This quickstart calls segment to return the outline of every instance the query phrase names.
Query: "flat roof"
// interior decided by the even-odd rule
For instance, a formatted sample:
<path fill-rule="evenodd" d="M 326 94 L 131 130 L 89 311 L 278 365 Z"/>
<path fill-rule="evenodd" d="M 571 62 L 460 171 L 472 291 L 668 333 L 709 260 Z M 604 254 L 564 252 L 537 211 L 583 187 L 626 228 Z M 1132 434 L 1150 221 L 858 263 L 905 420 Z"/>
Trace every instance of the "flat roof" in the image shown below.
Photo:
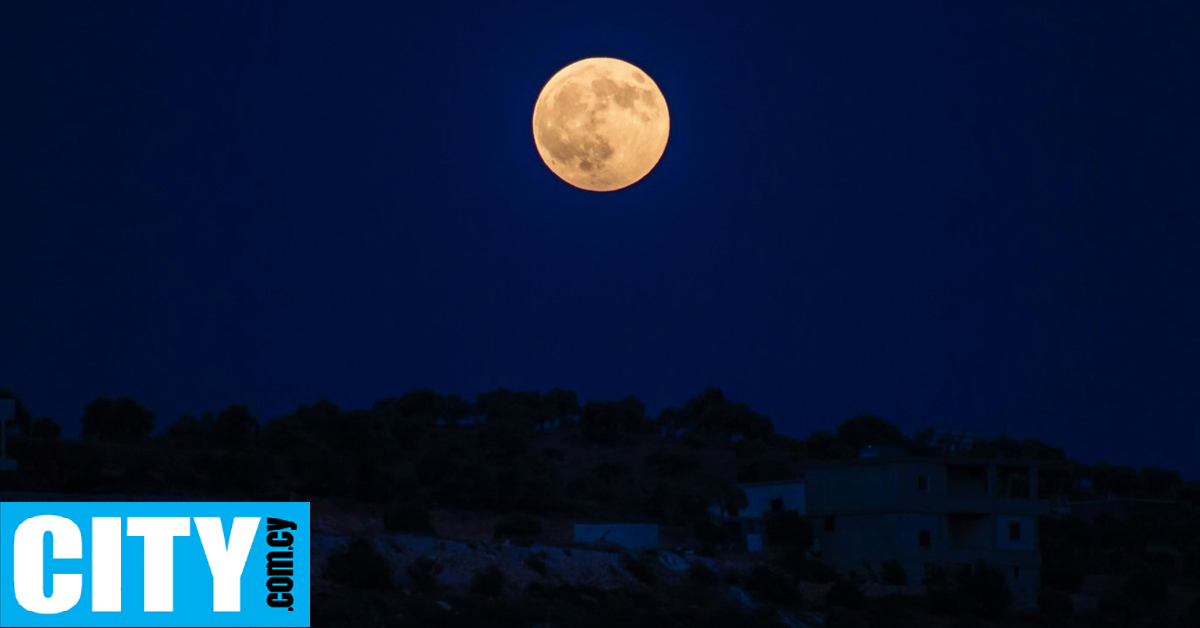
<path fill-rule="evenodd" d="M 795 478 L 797 479 L 782 480 L 751 482 L 738 482 L 736 486 L 743 487 L 770 486 L 775 485 L 804 484 L 804 478 Z"/>
<path fill-rule="evenodd" d="M 882 465 L 929 465 L 952 466 L 1010 466 L 1043 467 L 1065 465 L 1063 461 L 1052 461 L 1008 458 L 992 458 L 972 456 L 905 456 L 862 457 L 847 459 L 816 461 L 806 463 L 806 468 L 813 469 Z"/>

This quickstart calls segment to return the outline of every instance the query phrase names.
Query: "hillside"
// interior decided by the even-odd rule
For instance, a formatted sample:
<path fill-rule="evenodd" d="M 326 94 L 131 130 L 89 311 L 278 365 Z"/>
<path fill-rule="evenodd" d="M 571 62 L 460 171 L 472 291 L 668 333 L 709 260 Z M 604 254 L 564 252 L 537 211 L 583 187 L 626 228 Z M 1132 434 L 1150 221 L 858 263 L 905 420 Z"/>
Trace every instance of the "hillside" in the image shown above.
<path fill-rule="evenodd" d="M 997 626 L 1049 621 L 1080 626 L 1183 626 L 1200 614 L 1200 486 L 1168 470 L 1073 463 L 1056 447 L 1034 441 L 983 440 L 956 455 L 1042 461 L 1038 492 L 1056 502 L 1147 504 L 1147 509 L 1126 508 L 1122 517 L 1052 514 L 1041 522 L 1042 607 L 1039 615 L 979 614 L 997 588 L 959 575 L 920 598 L 855 574 L 838 574 L 808 553 L 803 530 L 775 536 L 764 554 L 744 554 L 739 531 L 713 513 L 745 505 L 739 482 L 801 478 L 811 464 L 854 457 L 868 445 L 913 456 L 949 456 L 923 434 L 908 437 L 879 417 L 859 416 L 799 441 L 774 432 L 770 419 L 712 389 L 653 418 L 635 398 L 579 404 L 573 393 L 492 391 L 470 401 L 421 389 L 375 403 L 369 410 L 344 410 L 324 401 L 261 424 L 242 406 L 173 422 L 151 437 L 154 416 L 131 400 L 96 400 L 85 417 L 85 441 L 60 440 L 44 422 L 19 424 L 10 447 L 20 470 L 0 475 L 0 497 L 6 500 L 169 499 L 310 501 L 314 515 L 317 625 L 543 625 L 550 626 L 631 625 L 953 626 L 964 613 Z M 660 527 L 660 550 L 640 555 L 573 545 L 572 525 L 579 522 L 649 522 Z"/>

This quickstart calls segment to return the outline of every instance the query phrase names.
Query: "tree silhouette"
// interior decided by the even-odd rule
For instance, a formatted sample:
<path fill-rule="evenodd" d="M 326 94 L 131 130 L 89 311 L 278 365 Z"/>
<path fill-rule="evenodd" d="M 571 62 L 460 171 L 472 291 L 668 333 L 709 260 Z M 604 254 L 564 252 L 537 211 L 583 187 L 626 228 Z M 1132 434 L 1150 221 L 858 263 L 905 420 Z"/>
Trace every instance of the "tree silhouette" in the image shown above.
<path fill-rule="evenodd" d="M 442 407 L 442 415 L 440 418 L 444 421 L 446 426 L 452 428 L 457 427 L 460 422 L 473 414 L 475 410 L 474 405 L 469 401 L 456 394 L 452 394 L 444 397 Z"/>
<path fill-rule="evenodd" d="M 1065 459 L 1065 454 L 1062 448 L 1049 445 L 1033 439 L 1028 439 L 1020 441 L 1006 438 L 998 438 L 976 442 L 970 451 L 973 455 L 1014 459 L 1049 460 L 1056 461 Z"/>
<path fill-rule="evenodd" d="M 493 391 L 479 394 L 476 400 L 476 405 L 479 411 L 486 419 L 489 424 L 500 425 L 519 430 L 532 431 L 534 427 L 543 425 L 551 419 L 549 407 L 539 392 L 519 391 L 511 391 L 505 388 L 500 388 Z"/>
<path fill-rule="evenodd" d="M 396 402 L 396 409 L 401 416 L 433 423 L 439 418 L 443 410 L 443 398 L 439 393 L 427 388 L 418 388 L 403 394 Z"/>
<path fill-rule="evenodd" d="M 206 444 L 211 437 L 211 430 L 214 419 L 210 413 L 206 413 L 203 421 L 191 415 L 182 415 L 174 422 L 166 426 L 163 439 L 168 446 L 179 447 L 200 447 Z"/>
<path fill-rule="evenodd" d="M 29 434 L 33 424 L 34 420 L 32 415 L 19 397 L 12 391 L 5 389 L 0 389 L 0 399 L 12 399 L 15 403 L 15 414 L 13 422 L 15 429 L 15 434 L 24 436 Z"/>
<path fill-rule="evenodd" d="M 131 443 L 144 440 L 155 427 L 155 415 L 130 397 L 124 397 L 116 400 L 100 397 L 86 405 L 81 422 L 83 440 L 119 442 Z"/>
<path fill-rule="evenodd" d="M 650 426 L 644 416 L 645 405 L 635 397 L 629 396 L 617 402 L 589 401 L 582 410 L 580 423 L 585 439 L 593 443 L 614 444 L 624 441 L 635 434 L 646 430 Z"/>
<path fill-rule="evenodd" d="M 476 399 L 476 409 L 485 419 L 479 431 L 480 449 L 498 459 L 510 461 L 525 452 L 536 427 L 545 425 L 551 418 L 549 407 L 539 392 L 513 391 L 503 388 L 479 394 Z"/>
<path fill-rule="evenodd" d="M 233 405 L 220 412 L 213 424 L 212 430 L 214 439 L 220 446 L 231 449 L 248 447 L 254 443 L 258 435 L 259 425 L 257 421 L 250 413 L 246 405 Z"/>
<path fill-rule="evenodd" d="M 60 438 L 61 434 L 61 427 L 49 417 L 44 417 L 34 420 L 30 428 L 29 436 L 33 438 L 52 440 L 56 440 Z"/>
<path fill-rule="evenodd" d="M 835 434 L 825 430 L 819 430 L 812 433 L 805 443 L 806 451 L 808 457 L 815 460 L 831 460 L 851 458 L 858 456 L 858 451 L 847 444 Z"/>
<path fill-rule="evenodd" d="M 546 408 L 545 416 L 560 426 L 571 422 L 578 418 L 581 408 L 575 392 L 554 388 L 543 395 L 542 399 Z"/>
<path fill-rule="evenodd" d="M 773 426 L 770 418 L 756 412 L 744 403 L 728 400 L 720 389 L 710 386 L 697 396 L 687 401 L 682 409 L 668 408 L 660 414 L 658 421 L 660 427 L 671 433 L 677 433 L 681 430 L 703 438 L 724 442 L 731 442 L 743 439 L 762 439 L 773 433 Z"/>
<path fill-rule="evenodd" d="M 837 430 L 837 436 L 842 442 L 856 453 L 864 447 L 873 446 L 892 446 L 903 447 L 908 443 L 899 429 L 894 425 L 875 415 L 858 415 L 842 423 Z"/>
<path fill-rule="evenodd" d="M 446 417 L 447 401 L 441 395 L 427 388 L 419 388 L 405 393 L 397 398 L 393 397 L 375 402 L 369 414 L 371 421 L 381 429 L 390 431 L 392 438 L 403 447 L 410 449 L 416 446 L 424 435 L 437 426 L 439 419 Z"/>

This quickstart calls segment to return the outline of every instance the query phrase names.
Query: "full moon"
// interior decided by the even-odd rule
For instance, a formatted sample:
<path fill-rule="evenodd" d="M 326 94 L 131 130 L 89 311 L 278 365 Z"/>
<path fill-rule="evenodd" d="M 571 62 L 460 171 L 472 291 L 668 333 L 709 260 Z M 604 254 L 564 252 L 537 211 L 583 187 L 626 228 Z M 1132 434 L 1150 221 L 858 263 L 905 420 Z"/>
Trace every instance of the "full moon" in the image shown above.
<path fill-rule="evenodd" d="M 558 71 L 547 83 L 538 97 L 533 114 L 533 133 L 537 149 L 542 159 L 555 174 L 571 185 L 589 191 L 612 191 L 626 187 L 640 180 L 654 168 L 665 150 L 669 133 L 669 115 L 666 101 L 655 82 L 636 66 L 617 59 L 597 57 L 575 62 Z"/>

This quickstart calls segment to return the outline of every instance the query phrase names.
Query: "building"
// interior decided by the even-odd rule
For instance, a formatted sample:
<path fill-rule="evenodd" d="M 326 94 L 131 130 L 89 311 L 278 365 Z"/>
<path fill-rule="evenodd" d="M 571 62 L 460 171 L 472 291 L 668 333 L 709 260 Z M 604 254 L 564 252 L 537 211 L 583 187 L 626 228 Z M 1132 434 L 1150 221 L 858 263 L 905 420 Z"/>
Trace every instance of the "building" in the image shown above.
<path fill-rule="evenodd" d="M 1038 465 L 1029 462 L 962 458 L 900 457 L 862 458 L 824 463 L 810 467 L 806 472 L 807 512 L 813 522 L 816 541 L 815 552 L 843 572 L 856 571 L 863 575 L 880 574 L 882 563 L 895 560 L 905 569 L 909 586 L 920 586 L 927 572 L 935 568 L 950 570 L 982 560 L 1005 571 L 1018 608 L 1034 605 L 1040 581 L 1041 560 L 1038 542 L 1038 516 L 1049 513 L 1049 502 L 1038 498 Z"/>

